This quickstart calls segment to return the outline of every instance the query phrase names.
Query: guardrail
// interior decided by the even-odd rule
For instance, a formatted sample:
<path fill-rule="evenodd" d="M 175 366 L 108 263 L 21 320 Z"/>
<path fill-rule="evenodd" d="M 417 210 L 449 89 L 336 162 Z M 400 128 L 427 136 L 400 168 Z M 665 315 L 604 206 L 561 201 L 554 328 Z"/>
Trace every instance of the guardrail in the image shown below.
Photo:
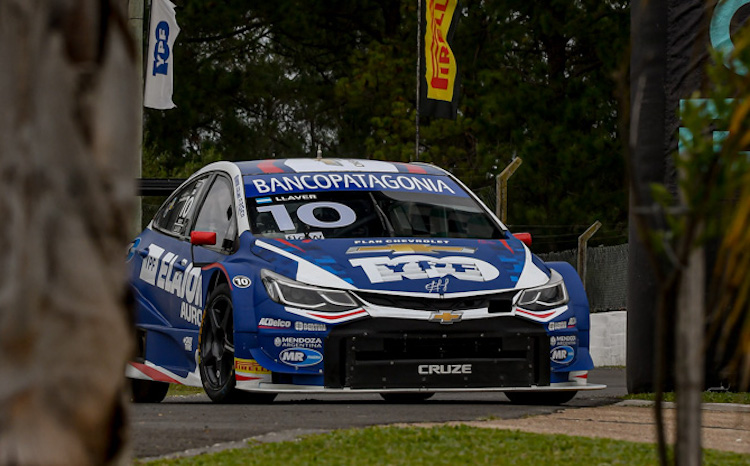
<path fill-rule="evenodd" d="M 141 196 L 167 196 L 170 194 L 186 180 L 184 179 L 173 179 L 169 178 L 165 179 L 153 178 L 136 178 L 137 183 L 138 195 Z"/>

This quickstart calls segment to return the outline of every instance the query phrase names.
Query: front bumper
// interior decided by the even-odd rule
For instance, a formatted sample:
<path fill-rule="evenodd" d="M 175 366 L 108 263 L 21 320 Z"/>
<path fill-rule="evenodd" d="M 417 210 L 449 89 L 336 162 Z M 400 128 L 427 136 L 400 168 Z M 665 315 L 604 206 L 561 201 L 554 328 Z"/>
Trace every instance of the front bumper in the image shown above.
<path fill-rule="evenodd" d="M 443 325 L 433 322 L 396 319 L 367 319 L 335 327 L 327 337 L 325 347 L 324 384 L 325 388 L 374 389 L 477 389 L 546 386 L 550 385 L 549 339 L 542 325 L 508 316 Z"/>

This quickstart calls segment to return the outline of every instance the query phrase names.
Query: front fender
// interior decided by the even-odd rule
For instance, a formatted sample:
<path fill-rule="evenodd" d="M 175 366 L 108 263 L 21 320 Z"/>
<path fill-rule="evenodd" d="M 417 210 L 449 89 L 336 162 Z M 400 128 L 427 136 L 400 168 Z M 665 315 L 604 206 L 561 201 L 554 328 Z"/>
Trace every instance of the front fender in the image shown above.
<path fill-rule="evenodd" d="M 210 272 L 210 287 L 222 281 L 228 283 L 230 290 L 233 308 L 234 331 L 238 332 L 257 331 L 257 319 L 255 314 L 256 302 L 269 299 L 261 282 L 259 268 L 250 266 L 243 262 L 234 263 L 226 262 L 212 264 L 205 267 L 204 271 Z"/>
<path fill-rule="evenodd" d="M 590 311 L 588 299 L 581 280 L 573 266 L 566 262 L 550 262 L 546 264 L 559 273 L 563 278 L 568 292 L 569 298 L 568 308 L 573 311 L 576 318 L 578 331 L 590 331 Z"/>
<path fill-rule="evenodd" d="M 575 268 L 566 262 L 550 262 L 546 264 L 559 273 L 563 278 L 568 292 L 569 298 L 568 308 L 572 311 L 576 319 L 576 324 L 578 332 L 578 352 L 575 363 L 565 368 L 564 371 L 580 371 L 593 369 L 594 365 L 589 352 L 590 340 L 589 341 L 590 329 L 590 309 L 588 299 L 581 280 Z"/>

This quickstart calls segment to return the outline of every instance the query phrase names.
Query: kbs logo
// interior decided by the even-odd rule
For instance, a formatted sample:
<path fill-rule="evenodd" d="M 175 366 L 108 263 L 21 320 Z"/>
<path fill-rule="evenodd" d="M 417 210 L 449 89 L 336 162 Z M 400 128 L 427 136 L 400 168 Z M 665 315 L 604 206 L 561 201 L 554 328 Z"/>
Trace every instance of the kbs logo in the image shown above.
<path fill-rule="evenodd" d="M 154 76 L 158 74 L 164 75 L 168 75 L 168 60 L 170 56 L 170 51 L 168 42 L 170 31 L 169 24 L 165 21 L 160 21 L 155 28 L 155 37 L 156 41 L 153 54 L 154 59 L 152 75 Z"/>
<path fill-rule="evenodd" d="M 569 346 L 561 346 L 553 348 L 550 352 L 550 360 L 557 363 L 562 364 L 568 364 L 573 360 L 575 353 L 573 348 Z"/>
<path fill-rule="evenodd" d="M 288 365 L 299 367 L 311 366 L 317 364 L 323 360 L 322 354 L 314 350 L 306 348 L 290 348 L 282 351 L 279 355 L 280 361 Z"/>

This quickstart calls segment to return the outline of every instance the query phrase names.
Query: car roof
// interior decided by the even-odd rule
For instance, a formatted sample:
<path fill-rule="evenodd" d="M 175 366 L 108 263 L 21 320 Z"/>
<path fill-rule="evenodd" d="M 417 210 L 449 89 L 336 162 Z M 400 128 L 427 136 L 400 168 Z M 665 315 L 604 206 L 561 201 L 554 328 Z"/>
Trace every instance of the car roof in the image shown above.
<path fill-rule="evenodd" d="M 388 162 L 376 160 L 362 159 L 314 158 L 295 158 L 293 159 L 272 159 L 234 162 L 243 176 L 294 173 L 316 173 L 349 172 L 388 173 L 405 173 L 439 175 L 449 175 L 446 171 L 430 164 L 415 162 L 417 163 Z"/>

